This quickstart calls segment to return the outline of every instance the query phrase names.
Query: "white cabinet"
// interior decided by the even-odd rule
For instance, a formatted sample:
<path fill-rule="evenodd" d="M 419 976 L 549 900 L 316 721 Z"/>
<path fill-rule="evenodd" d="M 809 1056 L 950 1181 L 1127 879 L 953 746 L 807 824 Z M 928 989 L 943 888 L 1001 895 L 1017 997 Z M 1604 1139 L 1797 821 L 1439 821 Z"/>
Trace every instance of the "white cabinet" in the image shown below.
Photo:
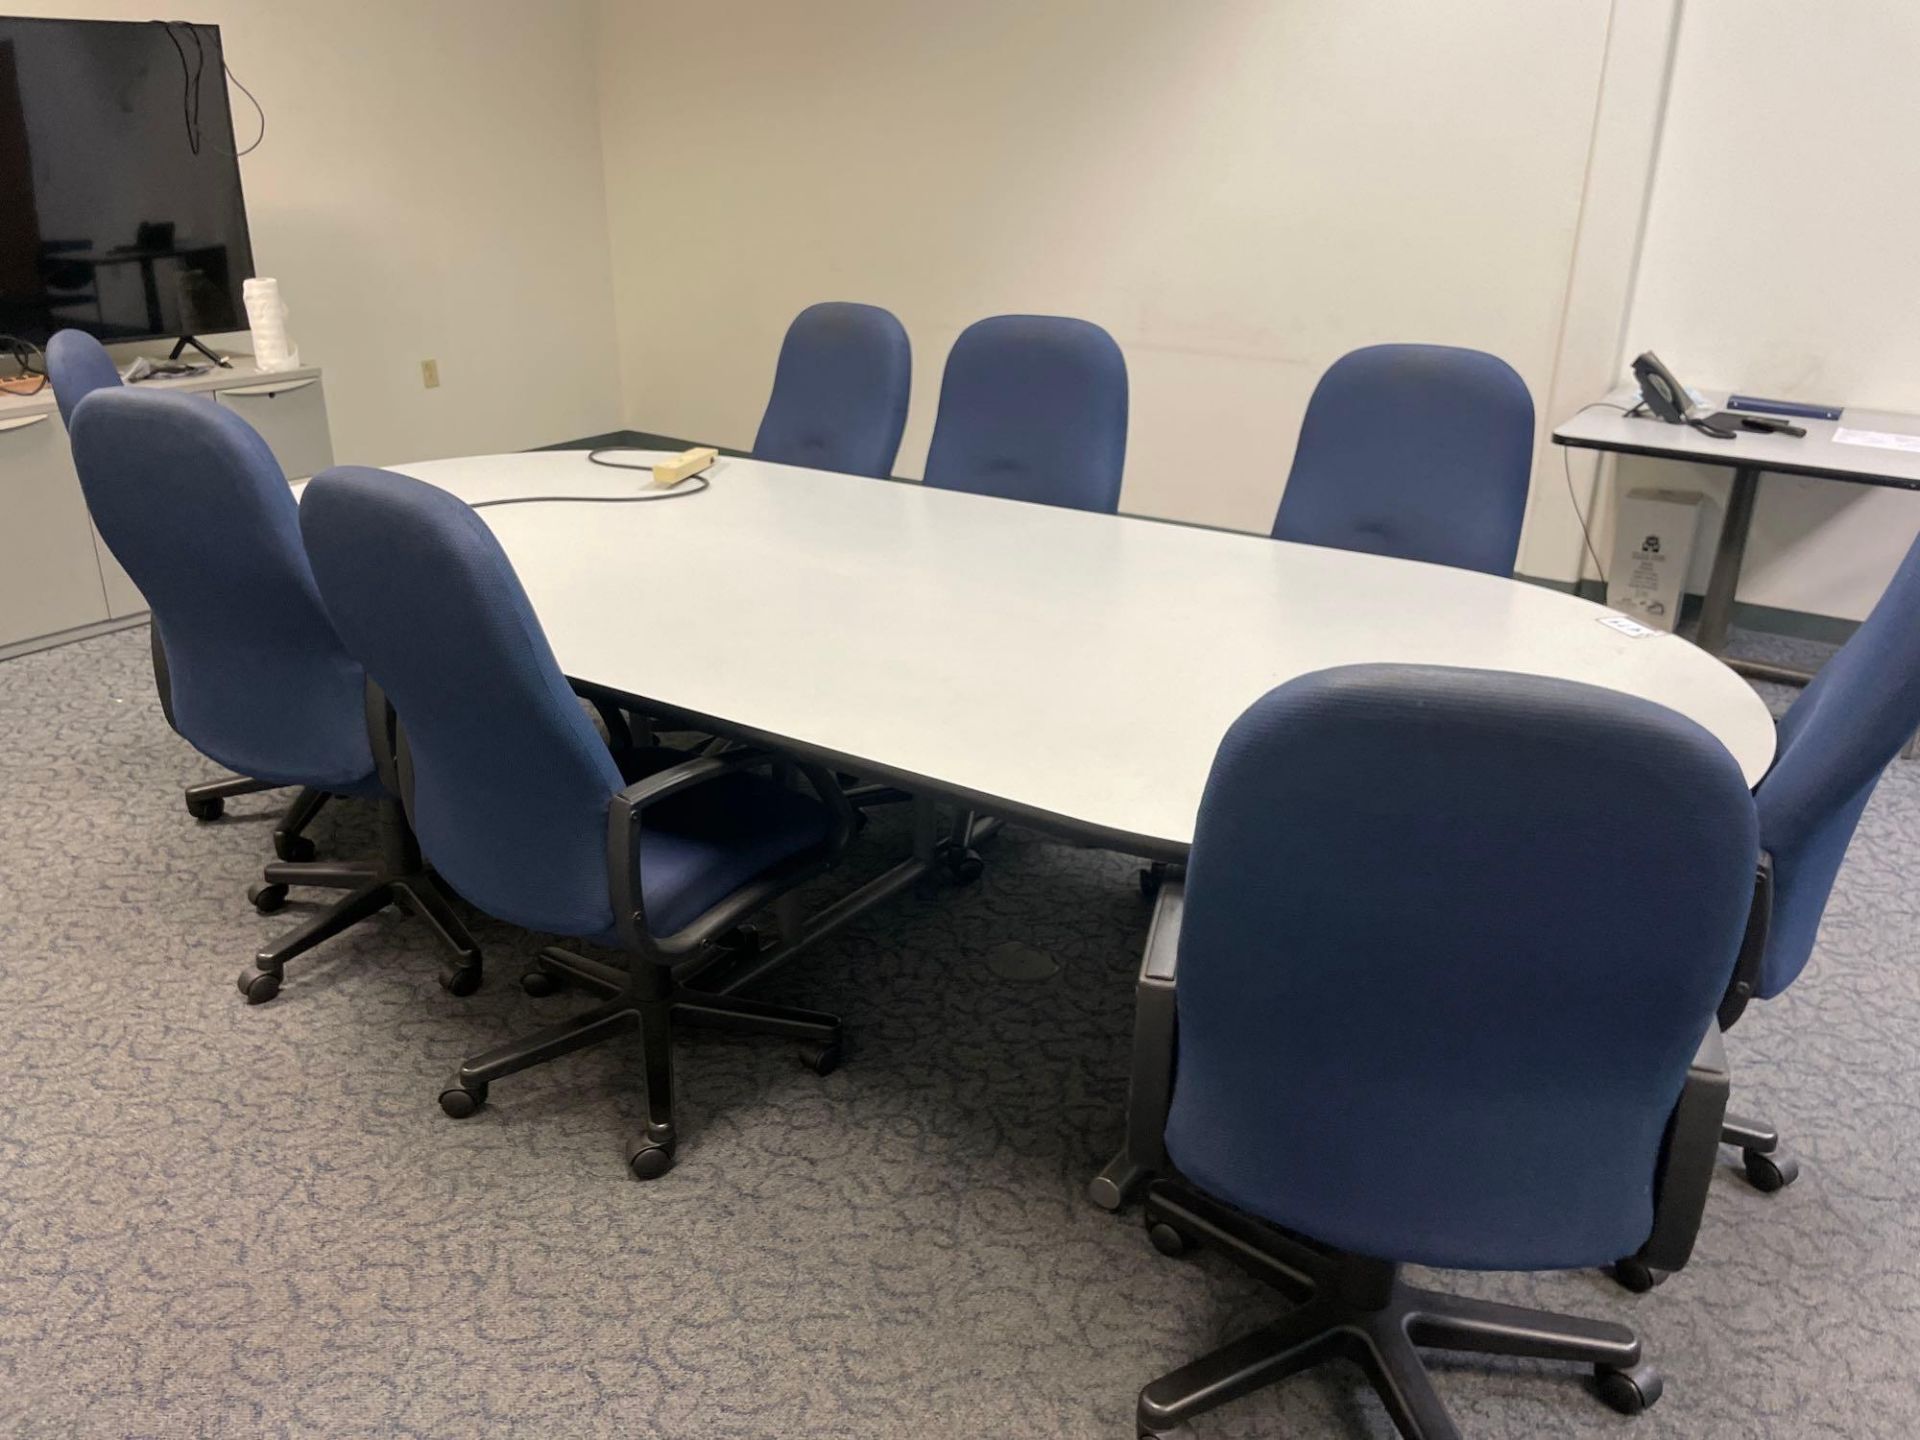
<path fill-rule="evenodd" d="M 90 530 L 106 598 L 109 616 L 117 620 L 144 614 L 149 608 L 145 599 L 95 528 L 90 525 Z"/>
<path fill-rule="evenodd" d="M 50 404 L 36 412 L 0 414 L 0 647 L 103 621 L 110 615 L 89 524 L 58 412 Z"/>
<path fill-rule="evenodd" d="M 67 631 L 145 615 L 147 604 L 92 525 L 73 467 L 68 441 L 50 391 L 32 397 L 0 397 L 0 654 L 38 647 L 36 642 L 57 643 Z M 265 375 L 237 361 L 234 367 L 178 380 L 145 382 L 140 388 L 180 393 L 231 410 L 260 432 L 290 480 L 307 478 L 333 463 L 321 373 L 313 367 Z"/>
<path fill-rule="evenodd" d="M 331 445 L 323 390 L 318 375 L 293 375 L 222 387 L 214 392 L 217 402 L 247 420 L 269 445 L 289 480 L 306 479 L 331 465 Z"/>

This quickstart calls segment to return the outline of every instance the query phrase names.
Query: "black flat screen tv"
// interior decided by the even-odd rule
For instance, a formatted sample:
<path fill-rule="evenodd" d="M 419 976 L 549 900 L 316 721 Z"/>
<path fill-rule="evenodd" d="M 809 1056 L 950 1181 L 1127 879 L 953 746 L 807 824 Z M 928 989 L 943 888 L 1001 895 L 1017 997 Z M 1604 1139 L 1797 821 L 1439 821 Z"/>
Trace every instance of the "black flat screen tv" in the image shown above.
<path fill-rule="evenodd" d="M 56 330 L 75 327 L 110 342 L 245 329 L 242 283 L 254 273 L 218 26 L 178 23 L 0 18 L 0 331 L 40 345 Z"/>

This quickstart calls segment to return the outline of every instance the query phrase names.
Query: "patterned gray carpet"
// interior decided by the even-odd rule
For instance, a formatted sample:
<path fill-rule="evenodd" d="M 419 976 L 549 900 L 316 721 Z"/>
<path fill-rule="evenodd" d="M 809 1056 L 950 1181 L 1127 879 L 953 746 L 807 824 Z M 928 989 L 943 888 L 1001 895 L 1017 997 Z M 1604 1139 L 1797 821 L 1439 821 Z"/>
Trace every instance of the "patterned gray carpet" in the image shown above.
<path fill-rule="evenodd" d="M 578 995 L 532 1001 L 514 983 L 535 941 L 477 921 L 491 976 L 480 995 L 458 1001 L 435 985 L 438 958 L 417 923 L 382 917 L 294 966 L 279 1001 L 249 1010 L 231 982 L 256 945 L 298 916 L 256 917 L 241 896 L 266 848 L 273 796 L 240 799 L 217 825 L 187 819 L 176 787 L 215 772 L 166 729 L 151 690 L 144 630 L 0 664 L 0 1432 L 23 1436 L 840 1437 L 1125 1436 L 1139 1385 L 1272 1313 L 1275 1302 L 1213 1257 L 1168 1262 L 1148 1249 L 1137 1223 L 1087 1206 L 1081 1188 L 1120 1136 L 1132 972 L 1147 916 L 1128 861 L 1011 830 L 993 841 L 986 878 L 974 888 L 904 895 L 769 984 L 769 996 L 841 1012 L 851 1028 L 849 1063 L 823 1081 L 783 1043 L 695 1033 L 682 1043 L 683 1138 L 678 1169 L 647 1187 L 625 1179 L 621 1149 L 641 1118 L 629 1056 L 604 1049 L 496 1085 L 491 1106 L 464 1124 L 443 1118 L 434 1097 L 459 1057 L 586 1003 Z M 1920 762 L 1882 784 L 1842 879 L 1813 971 L 1790 997 L 1754 1012 L 1732 1039 L 1739 1105 L 1783 1124 L 1807 1165 L 1797 1187 L 1763 1198 L 1725 1167 L 1694 1267 L 1640 1298 L 1593 1274 L 1444 1277 L 1462 1289 L 1632 1321 L 1669 1377 L 1666 1400 L 1636 1422 L 1616 1417 L 1554 1366 L 1439 1361 L 1438 1383 L 1466 1433 L 1482 1436 L 1910 1436 L 1920 1429 L 1920 978 L 1912 849 L 1920 830 Z M 1354 1374 L 1336 1367 L 1220 1411 L 1195 1428 L 1200 1437 L 1387 1435 L 1386 1418 Z M 339 805 L 314 830 L 326 854 L 354 853 L 371 841 L 365 816 Z M 884 864 L 903 839 L 895 817 L 868 831 L 858 865 Z M 1008 981 L 1034 950 L 1058 966 L 1047 979 Z"/>

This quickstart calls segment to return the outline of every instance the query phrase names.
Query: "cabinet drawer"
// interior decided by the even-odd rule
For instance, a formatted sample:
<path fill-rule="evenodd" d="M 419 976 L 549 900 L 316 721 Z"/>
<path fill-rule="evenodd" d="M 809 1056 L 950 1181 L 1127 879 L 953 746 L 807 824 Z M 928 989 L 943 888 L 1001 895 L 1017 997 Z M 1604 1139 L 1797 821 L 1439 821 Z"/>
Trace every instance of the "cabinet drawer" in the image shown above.
<path fill-rule="evenodd" d="M 0 592 L 0 646 L 106 620 L 108 607 L 94 551 L 91 526 L 62 427 L 55 411 L 0 421 Z"/>
<path fill-rule="evenodd" d="M 268 444 L 289 480 L 305 479 L 333 464 L 323 387 L 316 376 L 279 380 L 260 380 L 216 391 L 216 401 L 248 421 Z"/>

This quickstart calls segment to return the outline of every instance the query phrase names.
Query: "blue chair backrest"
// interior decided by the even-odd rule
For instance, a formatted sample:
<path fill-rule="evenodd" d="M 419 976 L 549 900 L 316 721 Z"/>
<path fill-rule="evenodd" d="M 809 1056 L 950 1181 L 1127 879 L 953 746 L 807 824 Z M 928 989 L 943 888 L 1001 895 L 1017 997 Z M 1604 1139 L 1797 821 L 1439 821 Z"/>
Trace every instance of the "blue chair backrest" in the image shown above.
<path fill-rule="evenodd" d="M 1658 1151 L 1690 1063 L 1730 980 L 1750 905 L 1758 836 L 1753 804 L 1736 761 L 1695 723 L 1647 701 L 1563 680 L 1437 667 L 1373 665 L 1329 670 L 1284 684 L 1255 703 L 1226 733 L 1205 790 L 1190 859 L 1176 982 L 1179 1052 L 1166 1145 L 1178 1169 L 1225 1201 L 1351 1253 L 1456 1268 L 1548 1268 L 1592 1265 L 1632 1253 L 1649 1237 Z"/>
<path fill-rule="evenodd" d="M 924 478 L 929 486 L 1113 514 L 1118 507 L 1127 438 L 1128 388 L 1124 356 L 1107 331 L 1086 321 L 1061 317 L 1013 315 L 979 320 L 959 335 L 947 360 Z"/>
<path fill-rule="evenodd" d="M 1455 566 L 1504 576 L 1512 573 L 1527 501 L 1533 444 L 1534 408 L 1524 381 L 1501 359 L 1481 351 L 1436 345 L 1392 344 L 1361 348 L 1337 360 L 1323 376 L 1309 401 L 1289 477 L 1272 530 L 1274 538 Z"/>
<path fill-rule="evenodd" d="M 53 334 L 45 351 L 49 378 L 63 422 L 71 432 L 75 410 L 82 399 L 97 389 L 120 386 L 122 382 L 118 371 L 102 344 L 92 336 L 78 330 L 66 329 Z"/>
<path fill-rule="evenodd" d="M 789 326 L 779 355 L 773 389 L 754 444 L 754 458 L 785 464 L 879 478 L 890 476 L 905 425 L 911 388 L 911 348 L 905 329 L 890 311 L 866 304 L 827 301 L 804 309 Z"/>
<path fill-rule="evenodd" d="M 575 936 L 599 936 L 614 925 L 606 871 L 609 800 L 625 783 L 564 677 L 502 546 L 474 510 L 449 493 L 408 477 L 365 467 L 337 467 L 312 479 L 301 503 L 300 526 L 328 612 L 344 642 L 386 694 L 405 731 L 410 759 L 409 815 L 425 856 L 464 898 L 497 917 L 528 928 Z"/>
<path fill-rule="evenodd" d="M 1795 980 L 1809 959 L 1825 906 L 1858 820 L 1883 770 L 1920 726 L 1920 541 L 1915 542 L 1867 619 L 1806 688 L 1779 723 L 1775 764 L 1756 790 L 1762 846 L 1773 859 L 1774 895 L 1769 936 L 1755 991 L 1764 998 L 1777 995 Z"/>
<path fill-rule="evenodd" d="M 279 783 L 354 790 L 374 784 L 374 763 L 366 726 L 364 674 L 346 652 L 326 619 L 300 539 L 296 501 L 268 446 L 246 422 L 205 398 L 104 387 L 86 396 L 75 409 L 71 434 L 73 457 L 89 510 L 104 540 L 147 600 L 166 660 L 170 718 L 178 732 L 200 751 L 241 774 Z"/>

